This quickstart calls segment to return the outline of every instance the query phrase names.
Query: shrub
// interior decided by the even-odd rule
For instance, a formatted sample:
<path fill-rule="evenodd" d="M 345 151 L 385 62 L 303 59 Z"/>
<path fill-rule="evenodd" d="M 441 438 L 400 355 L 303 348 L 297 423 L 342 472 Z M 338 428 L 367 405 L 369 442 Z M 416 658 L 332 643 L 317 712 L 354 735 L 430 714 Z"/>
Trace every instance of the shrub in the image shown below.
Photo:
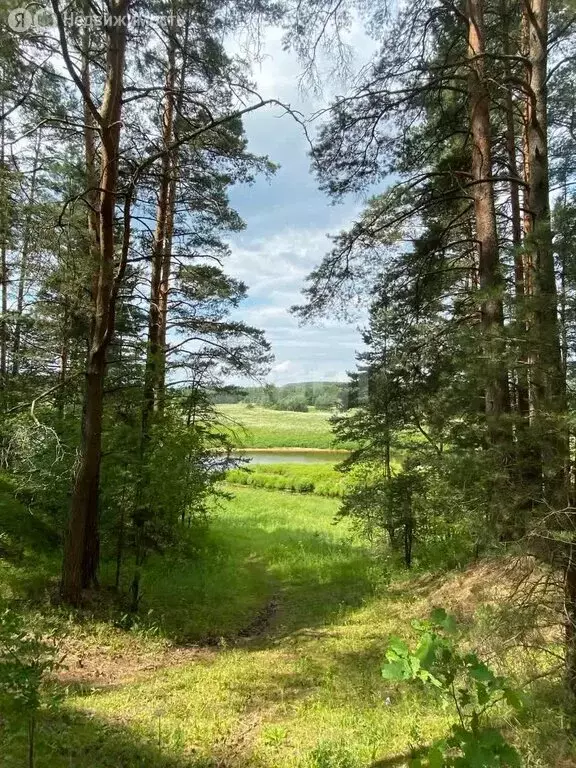
<path fill-rule="evenodd" d="M 33 768 L 36 724 L 38 712 L 43 704 L 52 705 L 59 701 L 59 697 L 51 693 L 46 685 L 46 679 L 48 674 L 61 666 L 63 660 L 59 652 L 59 637 L 56 632 L 46 635 L 40 626 L 30 625 L 22 616 L 10 610 L 5 610 L 0 617 L 0 700 L 2 700 L 2 711 L 20 723 L 23 718 L 28 724 L 28 767 Z"/>
<path fill-rule="evenodd" d="M 412 622 L 420 637 L 416 650 L 412 651 L 404 641 L 397 637 L 391 638 L 386 654 L 387 661 L 382 668 L 383 679 L 391 681 L 413 681 L 436 690 L 445 699 L 454 705 L 458 720 L 446 738 L 437 741 L 411 762 L 411 768 L 427 765 L 431 768 L 491 768 L 502 766 L 517 768 L 522 765 L 519 754 L 504 738 L 501 732 L 487 723 L 487 714 L 500 702 L 505 701 L 516 710 L 522 708 L 522 699 L 503 677 L 496 675 L 474 652 L 462 652 L 458 647 L 458 633 L 455 619 L 439 607 L 432 612 L 430 620 Z"/>

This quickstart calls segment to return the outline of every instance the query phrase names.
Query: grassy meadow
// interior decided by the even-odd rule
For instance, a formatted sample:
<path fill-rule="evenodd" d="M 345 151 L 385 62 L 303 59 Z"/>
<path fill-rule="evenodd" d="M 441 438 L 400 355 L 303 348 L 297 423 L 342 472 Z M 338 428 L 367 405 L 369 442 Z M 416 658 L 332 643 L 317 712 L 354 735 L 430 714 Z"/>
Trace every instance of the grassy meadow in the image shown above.
<path fill-rule="evenodd" d="M 256 406 L 248 407 L 245 403 L 219 405 L 218 410 L 221 415 L 223 427 L 230 432 L 236 445 L 243 448 L 306 448 L 317 449 L 350 448 L 354 446 L 343 444 L 335 445 L 334 438 L 329 421 L 332 413 L 325 411 L 313 411 L 303 412 L 277 411 Z"/>
<path fill-rule="evenodd" d="M 130 768 L 154 766 L 168 768 L 355 768 L 404 764 L 412 747 L 442 735 L 453 715 L 429 692 L 385 682 L 378 673 L 389 634 L 411 635 L 411 619 L 424 615 L 447 594 L 467 591 L 420 576 L 407 581 L 385 571 L 345 522 L 333 524 L 338 501 L 311 495 L 291 495 L 254 488 L 234 488 L 234 497 L 223 504 L 209 529 L 190 534 L 180 559 L 155 557 L 147 569 L 140 623 L 129 629 L 102 619 L 87 619 L 81 625 L 60 613 L 53 616 L 70 632 L 65 644 L 68 668 L 59 673 L 59 684 L 68 692 L 60 707 L 43 712 L 38 732 L 38 768 Z M 570 744 L 560 731 L 560 713 L 547 704 L 539 687 L 539 706 L 528 701 L 529 728 L 504 709 L 501 714 L 507 733 L 522 750 L 528 766 L 559 766 L 570 754 Z M 12 725 L 0 731 L 2 767 L 19 768 L 25 761 L 25 728 Z M 501 656 L 501 665 L 509 672 L 523 674 L 530 660 L 514 653 Z M 26 582 L 26 562 L 1 576 L 15 591 Z M 475 599 L 456 607 L 469 624 L 477 606 Z M 497 647 L 494 635 L 482 637 L 481 622 L 472 632 L 475 641 Z M 169 588 L 159 577 L 171 572 Z"/>
<path fill-rule="evenodd" d="M 228 472 L 227 479 L 229 483 L 280 491 L 288 491 L 298 493 L 311 493 L 322 496 L 331 497 L 341 497 L 345 491 L 346 480 L 342 473 L 337 470 L 335 464 L 330 462 L 323 463 L 304 464 L 292 463 L 258 464 L 247 467 L 241 467 Z"/>

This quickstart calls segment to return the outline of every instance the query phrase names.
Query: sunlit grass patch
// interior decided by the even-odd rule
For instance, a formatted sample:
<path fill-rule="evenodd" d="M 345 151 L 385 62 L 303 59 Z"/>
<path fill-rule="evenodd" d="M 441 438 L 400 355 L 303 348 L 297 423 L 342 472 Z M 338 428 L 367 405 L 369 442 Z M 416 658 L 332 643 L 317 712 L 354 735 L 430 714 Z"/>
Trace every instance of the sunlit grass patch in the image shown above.
<path fill-rule="evenodd" d="M 243 404 L 218 405 L 225 429 L 229 431 L 235 444 L 239 447 L 248 448 L 279 448 L 294 447 L 326 449 L 335 447 L 344 448 L 352 448 L 350 444 L 335 444 L 335 438 L 330 423 L 331 413 L 324 411 L 294 412 L 273 410 L 255 406 L 250 408 Z"/>

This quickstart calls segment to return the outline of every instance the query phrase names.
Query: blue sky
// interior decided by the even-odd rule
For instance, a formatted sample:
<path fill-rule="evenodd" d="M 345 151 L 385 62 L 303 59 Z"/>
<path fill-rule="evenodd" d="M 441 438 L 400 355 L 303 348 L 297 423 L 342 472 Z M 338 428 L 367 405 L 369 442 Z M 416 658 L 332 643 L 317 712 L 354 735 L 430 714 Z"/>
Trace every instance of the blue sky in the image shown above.
<path fill-rule="evenodd" d="M 232 203 L 246 222 L 246 230 L 229 238 L 232 254 L 227 266 L 229 273 L 244 280 L 249 288 L 249 299 L 238 313 L 241 319 L 264 330 L 272 346 L 275 360 L 267 380 L 279 384 L 297 381 L 345 380 L 347 371 L 355 368 L 355 352 L 362 346 L 357 324 L 347 324 L 328 318 L 312 326 L 301 326 L 289 311 L 291 305 L 302 302 L 301 290 L 306 276 L 329 248 L 328 234 L 335 233 L 348 224 L 361 206 L 361 200 L 350 200 L 335 207 L 320 190 L 309 169 L 308 144 L 300 126 L 279 108 L 265 108 L 245 117 L 245 126 L 251 152 L 267 155 L 281 167 L 271 179 L 259 179 L 251 186 L 238 186 L 231 192 Z M 301 93 L 298 83 L 300 68 L 295 56 L 282 50 L 280 30 L 270 29 L 265 37 L 262 61 L 254 73 L 259 93 L 265 98 L 276 98 L 308 116 L 326 103 L 327 98 Z M 366 38 L 357 30 L 351 38 L 352 44 Z"/>

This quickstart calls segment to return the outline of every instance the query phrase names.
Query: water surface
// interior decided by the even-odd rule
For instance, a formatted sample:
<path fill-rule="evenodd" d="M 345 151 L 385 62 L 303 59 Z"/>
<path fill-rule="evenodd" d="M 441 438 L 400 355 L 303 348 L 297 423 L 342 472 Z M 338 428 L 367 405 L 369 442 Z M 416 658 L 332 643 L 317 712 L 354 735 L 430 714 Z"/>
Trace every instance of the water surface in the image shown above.
<path fill-rule="evenodd" d="M 240 458 L 249 459 L 251 464 L 302 463 L 300 464 L 323 463 L 336 463 L 344 460 L 347 454 L 344 452 L 324 450 L 326 451 L 303 450 L 293 451 L 276 451 L 272 449 L 271 450 L 253 451 L 247 450 L 234 452 L 231 456 Z"/>

